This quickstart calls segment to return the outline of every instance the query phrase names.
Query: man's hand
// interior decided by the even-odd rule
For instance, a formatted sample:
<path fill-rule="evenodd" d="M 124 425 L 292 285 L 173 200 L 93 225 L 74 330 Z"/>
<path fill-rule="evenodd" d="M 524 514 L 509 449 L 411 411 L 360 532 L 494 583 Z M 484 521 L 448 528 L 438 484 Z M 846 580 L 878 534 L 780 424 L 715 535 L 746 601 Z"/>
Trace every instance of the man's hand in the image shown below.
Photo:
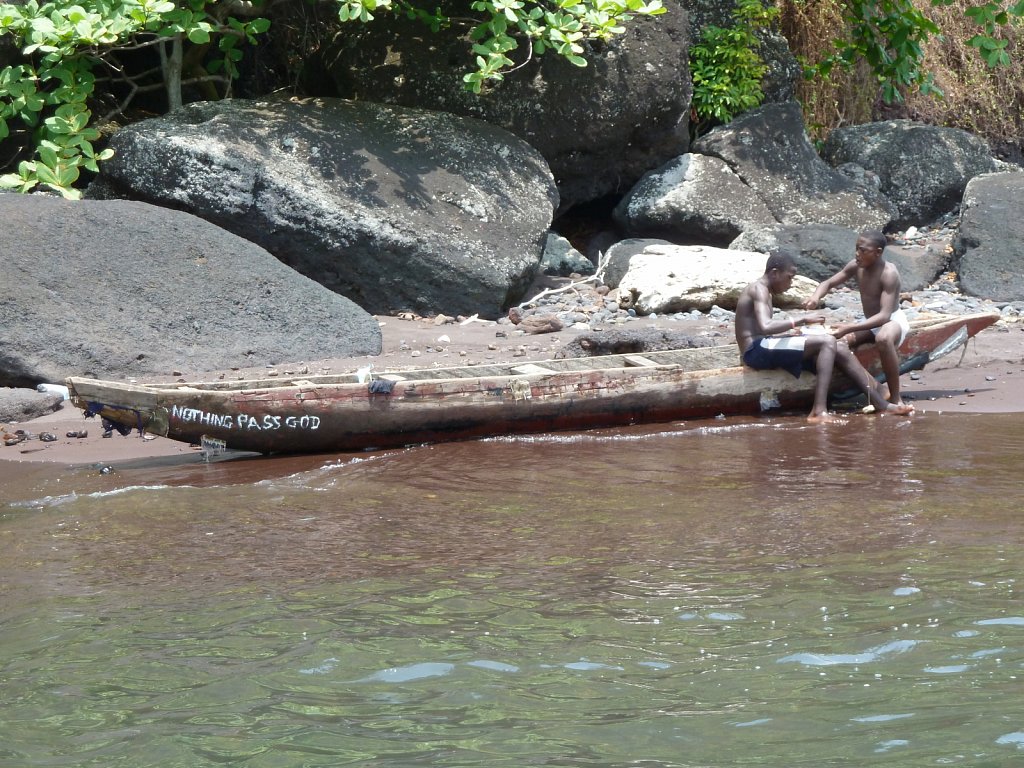
<path fill-rule="evenodd" d="M 813 310 L 818 308 L 820 300 L 817 298 L 812 296 L 803 302 L 802 308 L 806 310 Z"/>
<path fill-rule="evenodd" d="M 851 328 L 854 327 L 849 324 L 842 324 L 833 329 L 832 334 L 837 340 L 842 340 L 844 336 L 852 333 Z"/>

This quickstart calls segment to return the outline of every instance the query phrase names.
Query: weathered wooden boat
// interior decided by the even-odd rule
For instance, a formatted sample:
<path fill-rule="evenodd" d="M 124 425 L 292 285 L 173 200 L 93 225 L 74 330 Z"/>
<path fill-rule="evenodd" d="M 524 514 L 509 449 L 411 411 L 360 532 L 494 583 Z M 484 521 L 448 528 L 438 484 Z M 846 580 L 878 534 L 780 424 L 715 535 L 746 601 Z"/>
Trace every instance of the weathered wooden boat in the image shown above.
<path fill-rule="evenodd" d="M 73 377 L 66 380 L 72 402 L 89 415 L 98 415 L 125 429 L 134 429 L 209 448 L 274 453 L 322 453 L 390 447 L 509 434 L 572 430 L 740 414 L 754 414 L 769 408 L 793 409 L 809 407 L 815 378 L 806 372 L 798 379 L 783 371 L 758 371 L 739 365 L 738 348 L 733 344 L 711 347 L 530 362 L 419 369 L 269 379 L 140 385 Z M 917 318 L 900 350 L 904 373 L 958 347 L 999 318 L 994 314 Z M 871 372 L 879 370 L 874 345 L 865 345 L 856 354 Z M 837 374 L 834 389 L 850 388 Z"/>

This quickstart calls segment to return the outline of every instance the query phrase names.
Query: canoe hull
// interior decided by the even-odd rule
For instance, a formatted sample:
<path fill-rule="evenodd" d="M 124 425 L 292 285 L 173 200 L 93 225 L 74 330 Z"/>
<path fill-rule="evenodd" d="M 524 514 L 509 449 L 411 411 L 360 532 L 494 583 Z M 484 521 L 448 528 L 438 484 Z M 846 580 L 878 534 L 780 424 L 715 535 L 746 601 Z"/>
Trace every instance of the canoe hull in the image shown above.
<path fill-rule="evenodd" d="M 237 450 L 267 453 L 316 453 L 361 450 L 515 434 L 584 429 L 756 413 L 773 406 L 787 410 L 807 407 L 813 399 L 814 375 L 805 373 L 798 379 L 783 371 L 756 371 L 739 365 L 735 344 L 716 348 L 520 364 L 515 366 L 396 372 L 384 387 L 371 387 L 352 376 L 312 377 L 304 380 L 138 386 L 73 377 L 67 381 L 75 405 L 118 424 L 194 444 L 205 442 Z M 998 318 L 992 314 L 955 318 L 914 331 L 900 350 L 904 359 L 926 356 L 963 327 L 971 337 Z M 871 345 L 857 352 L 869 370 L 877 370 L 877 358 Z"/>

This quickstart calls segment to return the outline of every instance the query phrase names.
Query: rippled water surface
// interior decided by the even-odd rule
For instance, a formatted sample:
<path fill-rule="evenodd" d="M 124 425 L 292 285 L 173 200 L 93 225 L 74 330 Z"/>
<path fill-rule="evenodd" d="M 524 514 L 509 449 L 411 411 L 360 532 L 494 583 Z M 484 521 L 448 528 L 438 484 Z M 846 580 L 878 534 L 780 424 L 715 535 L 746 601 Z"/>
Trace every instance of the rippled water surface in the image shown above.
<path fill-rule="evenodd" d="M 693 422 L 664 428 L 497 440 L 360 455 L 131 468 L 103 476 L 92 469 L 56 470 L 22 500 L 0 502 L 0 766 L 389 766 L 1008 766 L 1024 762 L 1024 609 L 1018 584 L 1024 556 L 1024 416 L 921 415 L 911 419 L 854 417 L 846 426 L 810 427 L 799 419 Z"/>

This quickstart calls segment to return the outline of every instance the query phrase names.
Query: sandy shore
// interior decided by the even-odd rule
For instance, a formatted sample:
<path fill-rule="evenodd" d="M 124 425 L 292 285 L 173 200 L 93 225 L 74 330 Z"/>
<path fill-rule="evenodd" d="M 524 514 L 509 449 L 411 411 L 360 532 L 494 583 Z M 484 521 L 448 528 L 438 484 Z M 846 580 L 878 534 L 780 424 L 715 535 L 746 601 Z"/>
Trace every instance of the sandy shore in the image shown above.
<path fill-rule="evenodd" d="M 414 366 L 431 367 L 517 360 L 541 360 L 550 358 L 583 331 L 572 328 L 549 334 L 525 335 L 510 324 L 478 322 L 438 325 L 429 320 L 379 317 L 385 344 L 381 356 L 283 363 L 270 369 L 242 369 L 211 373 L 181 372 L 185 379 L 249 378 L 256 376 L 352 371 L 371 363 L 376 371 Z M 954 352 L 924 370 L 902 377 L 903 391 L 919 412 L 991 413 L 1024 411 L 1024 324 L 998 324 L 982 332 L 963 349 Z M 57 463 L 70 466 L 115 464 L 140 459 L 165 457 L 185 461 L 201 459 L 199 449 L 161 437 L 115 434 L 105 439 L 98 419 L 86 419 L 82 412 L 66 404 L 64 408 L 40 418 L 7 427 L 9 431 L 20 428 L 33 435 L 48 431 L 58 437 L 53 443 L 30 439 L 13 446 L 0 446 L 0 481 L 29 469 L 24 463 Z M 731 340 L 732 324 L 706 318 L 692 321 L 637 319 L 636 328 L 662 322 L 662 327 L 720 338 L 723 344 Z M 67 437 L 67 433 L 87 431 L 87 437 Z"/>

